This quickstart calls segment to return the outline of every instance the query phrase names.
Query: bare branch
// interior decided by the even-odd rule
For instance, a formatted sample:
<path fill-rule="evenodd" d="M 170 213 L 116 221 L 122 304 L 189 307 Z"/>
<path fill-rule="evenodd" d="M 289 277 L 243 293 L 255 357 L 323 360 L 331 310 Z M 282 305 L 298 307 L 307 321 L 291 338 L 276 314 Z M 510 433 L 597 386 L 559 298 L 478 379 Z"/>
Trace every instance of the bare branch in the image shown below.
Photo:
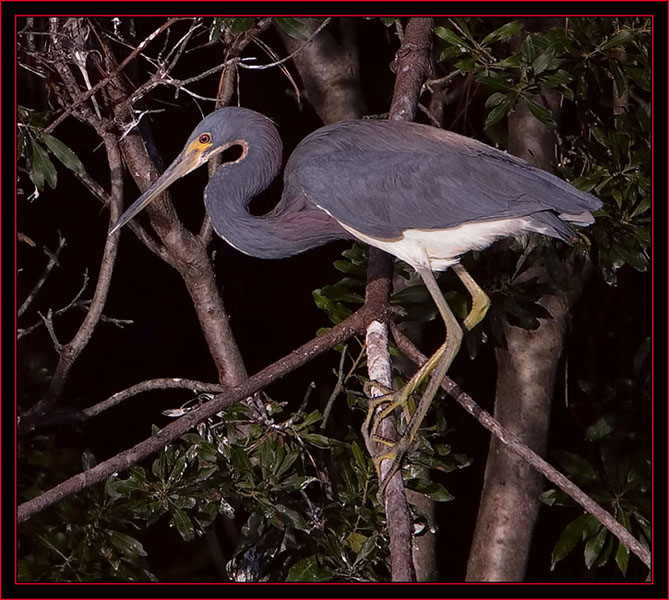
<path fill-rule="evenodd" d="M 322 23 L 299 48 L 284 58 L 265 65 L 249 65 L 240 63 L 239 67 L 254 70 L 262 70 L 281 65 L 291 59 L 300 52 L 328 25 L 332 18 L 326 18 Z"/>
<path fill-rule="evenodd" d="M 59 243 L 57 249 L 53 252 L 49 251 L 46 246 L 43 247 L 43 251 L 49 259 L 44 271 L 39 279 L 18 310 L 17 317 L 21 317 L 24 312 L 26 311 L 41 289 L 53 268 L 58 264 L 58 258 L 62 250 L 66 246 L 66 241 L 58 231 L 59 239 Z"/>
<path fill-rule="evenodd" d="M 55 332 L 53 324 L 53 313 L 50 308 L 47 312 L 46 317 L 40 312 L 38 310 L 38 315 L 39 315 L 52 340 L 55 350 L 59 355 L 62 351 L 63 346 L 59 341 Z"/>
<path fill-rule="evenodd" d="M 50 308 L 48 312 L 47 319 L 39 313 L 42 320 L 42 322 L 37 322 L 26 328 L 20 328 L 17 332 L 17 340 L 33 331 L 43 324 L 47 325 L 47 328 L 56 346 L 59 353 L 62 347 L 55 338 L 52 322 L 53 317 L 63 314 L 72 308 L 78 306 L 82 306 L 79 299 L 87 287 L 89 279 L 87 271 L 84 271 L 84 280 L 82 286 L 71 301 L 65 306 L 54 312 Z"/>
<path fill-rule="evenodd" d="M 179 378 L 158 378 L 141 382 L 114 394 L 108 398 L 90 407 L 80 410 L 60 413 L 56 412 L 46 418 L 39 424 L 40 428 L 73 422 L 81 422 L 98 416 L 105 411 L 118 405 L 124 401 L 145 392 L 170 389 L 185 389 L 197 393 L 209 393 L 214 394 L 223 392 L 224 388 L 220 384 L 203 382 L 195 380 Z"/>
<path fill-rule="evenodd" d="M 122 61 L 114 71 L 103 78 L 89 90 L 81 94 L 69 105 L 65 109 L 62 114 L 58 117 L 45 129 L 45 133 L 50 133 L 69 115 L 98 90 L 117 77 L 130 62 L 139 55 L 148 44 L 159 35 L 178 21 L 190 19 L 190 17 L 179 17 L 172 18 L 167 21 L 148 36 Z"/>
<path fill-rule="evenodd" d="M 47 391 L 40 401 L 35 405 L 24 415 L 22 421 L 31 427 L 59 401 L 72 368 L 79 355 L 88 343 L 99 320 L 107 297 L 116 256 L 118 244 L 118 234 L 106 238 L 104 251 L 97 282 L 90 308 L 77 332 L 71 341 L 61 348 L 59 361 Z M 115 221 L 119 216 L 122 203 L 122 169 L 120 153 L 115 139 L 112 134 L 106 134 L 104 139 L 107 152 L 112 180 L 112 200 L 110 204 L 110 214 L 111 222 Z"/>

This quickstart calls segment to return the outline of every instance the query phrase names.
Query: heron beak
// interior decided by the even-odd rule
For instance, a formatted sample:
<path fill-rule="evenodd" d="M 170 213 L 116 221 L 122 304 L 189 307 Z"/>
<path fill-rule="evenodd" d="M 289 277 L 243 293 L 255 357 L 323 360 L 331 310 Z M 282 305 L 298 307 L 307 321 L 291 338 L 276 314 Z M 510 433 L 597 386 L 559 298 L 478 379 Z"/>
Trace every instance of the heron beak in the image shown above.
<path fill-rule="evenodd" d="M 114 233 L 129 221 L 154 200 L 174 182 L 203 164 L 207 159 L 203 158 L 203 152 L 187 147 L 173 162 L 157 180 L 123 213 L 109 232 L 108 236 Z"/>

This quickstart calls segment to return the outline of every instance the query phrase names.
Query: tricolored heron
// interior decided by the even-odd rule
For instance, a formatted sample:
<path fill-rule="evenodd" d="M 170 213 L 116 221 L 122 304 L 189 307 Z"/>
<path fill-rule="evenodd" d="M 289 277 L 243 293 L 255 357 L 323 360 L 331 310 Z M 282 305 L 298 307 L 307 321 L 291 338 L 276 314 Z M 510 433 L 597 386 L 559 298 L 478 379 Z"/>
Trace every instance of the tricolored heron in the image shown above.
<path fill-rule="evenodd" d="M 452 267 L 472 296 L 472 308 L 463 325 L 471 330 L 484 316 L 490 300 L 459 263 L 459 257 L 469 250 L 485 248 L 498 238 L 536 232 L 569 242 L 574 234 L 565 222 L 586 226 L 594 221 L 590 211 L 600 208 L 602 202 L 553 175 L 482 143 L 444 130 L 411 122 L 358 120 L 337 123 L 320 128 L 300 142 L 285 165 L 283 194 L 277 206 L 263 217 L 249 214 L 248 203 L 271 183 L 281 168 L 282 142 L 271 120 L 252 110 L 230 107 L 212 112 L 196 126 L 179 155 L 158 180 L 127 209 L 109 233 L 114 233 L 175 181 L 231 146 L 241 146 L 241 157 L 218 167 L 204 191 L 205 206 L 216 232 L 232 246 L 251 256 L 274 259 L 291 256 L 336 239 L 354 238 L 381 249 L 407 262 L 419 273 L 436 304 L 446 326 L 446 341 L 401 390 L 371 402 L 363 428 L 364 438 L 384 442 L 375 433 L 380 420 L 401 405 L 408 419 L 406 431 L 385 455 L 376 459 L 377 471 L 383 458 L 394 462 L 380 483 L 381 492 L 399 466 L 402 457 L 412 442 L 444 376 L 460 346 L 463 332 L 439 289 L 433 273 Z M 409 397 L 432 372 L 432 378 L 416 408 L 409 409 Z"/>

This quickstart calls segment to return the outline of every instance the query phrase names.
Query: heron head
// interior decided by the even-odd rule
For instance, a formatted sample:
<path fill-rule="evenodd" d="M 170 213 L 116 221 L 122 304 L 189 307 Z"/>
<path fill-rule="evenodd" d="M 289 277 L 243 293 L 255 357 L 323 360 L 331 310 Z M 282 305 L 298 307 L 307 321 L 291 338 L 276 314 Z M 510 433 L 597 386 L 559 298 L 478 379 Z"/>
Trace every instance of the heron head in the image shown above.
<path fill-rule="evenodd" d="M 246 142 L 234 133 L 239 129 L 234 126 L 234 118 L 229 109 L 222 109 L 212 113 L 199 123 L 189 137 L 182 151 L 158 179 L 121 215 L 108 234 L 111 235 L 129 221 L 170 186 L 175 181 L 204 164 L 214 156 L 234 145 L 241 145 L 244 153 L 236 160 L 241 160 L 246 155 L 247 147 Z"/>

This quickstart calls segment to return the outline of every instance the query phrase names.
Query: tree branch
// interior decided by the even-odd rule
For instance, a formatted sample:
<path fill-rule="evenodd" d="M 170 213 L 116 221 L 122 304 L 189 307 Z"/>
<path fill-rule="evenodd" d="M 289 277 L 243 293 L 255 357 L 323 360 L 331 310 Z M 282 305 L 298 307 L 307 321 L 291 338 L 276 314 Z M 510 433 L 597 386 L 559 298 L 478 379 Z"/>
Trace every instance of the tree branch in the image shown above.
<path fill-rule="evenodd" d="M 354 335 L 364 332 L 367 325 L 373 319 L 384 321 L 388 319 L 390 314 L 389 308 L 377 302 L 373 294 L 363 307 L 347 319 L 322 335 L 306 343 L 283 358 L 238 385 L 225 387 L 226 392 L 216 395 L 213 399 L 168 425 L 149 438 L 129 449 L 59 484 L 37 497 L 18 506 L 17 521 L 22 522 L 60 500 L 102 481 L 107 477 L 131 467 L 175 440 L 205 420 L 215 415 L 223 409 L 252 395 L 267 385 L 291 372 Z"/>
<path fill-rule="evenodd" d="M 37 295 L 54 267 L 58 264 L 58 258 L 62 250 L 66 246 L 66 241 L 59 232 L 59 244 L 57 248 L 54 252 L 49 251 L 44 245 L 43 252 L 49 259 L 49 260 L 41 276 L 18 310 L 17 317 L 21 317 L 30 305 Z"/>
<path fill-rule="evenodd" d="M 607 511 L 594 501 L 575 484 L 563 475 L 522 442 L 518 436 L 507 429 L 463 391 L 447 376 L 442 383 L 443 389 L 470 414 L 510 450 L 519 456 L 543 475 L 580 505 L 624 544 L 649 568 L 651 567 L 651 553 Z M 391 323 L 390 328 L 399 349 L 419 367 L 426 362 L 427 357 L 420 352 L 395 324 Z"/>
<path fill-rule="evenodd" d="M 39 424 L 40 428 L 74 422 L 81 422 L 98 416 L 105 411 L 118 405 L 122 402 L 139 394 L 155 390 L 176 389 L 184 389 L 199 393 L 221 393 L 225 391 L 222 385 L 215 383 L 211 383 L 188 379 L 178 378 L 158 378 L 141 382 L 118 392 L 98 403 L 84 409 L 66 412 L 54 412 L 46 418 Z"/>
<path fill-rule="evenodd" d="M 100 319 L 106 301 L 116 257 L 118 245 L 118 236 L 110 236 L 105 241 L 105 246 L 97 282 L 90 308 L 77 332 L 70 342 L 62 347 L 58 364 L 47 391 L 40 401 L 28 410 L 21 418 L 21 430 L 26 431 L 32 429 L 42 416 L 52 409 L 61 397 L 72 367 L 80 354 L 88 343 Z M 110 167 L 112 182 L 112 193 L 109 206 L 111 223 L 115 221 L 120 214 L 122 191 L 122 167 L 120 154 L 113 134 L 105 134 L 104 141 Z"/>

